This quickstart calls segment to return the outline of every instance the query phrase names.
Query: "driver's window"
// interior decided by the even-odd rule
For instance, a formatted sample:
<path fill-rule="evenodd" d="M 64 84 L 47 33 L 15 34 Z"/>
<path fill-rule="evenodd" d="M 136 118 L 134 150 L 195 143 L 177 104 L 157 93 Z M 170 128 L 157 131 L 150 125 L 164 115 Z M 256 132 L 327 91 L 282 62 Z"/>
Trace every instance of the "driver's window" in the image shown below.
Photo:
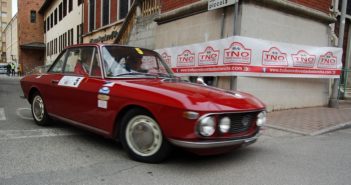
<path fill-rule="evenodd" d="M 54 64 L 52 68 L 51 68 L 49 72 L 56 73 L 61 73 L 63 68 L 64 63 L 66 55 L 66 52 L 62 53 L 58 58 L 58 60 L 57 58 L 55 63 L 54 61 Z"/>

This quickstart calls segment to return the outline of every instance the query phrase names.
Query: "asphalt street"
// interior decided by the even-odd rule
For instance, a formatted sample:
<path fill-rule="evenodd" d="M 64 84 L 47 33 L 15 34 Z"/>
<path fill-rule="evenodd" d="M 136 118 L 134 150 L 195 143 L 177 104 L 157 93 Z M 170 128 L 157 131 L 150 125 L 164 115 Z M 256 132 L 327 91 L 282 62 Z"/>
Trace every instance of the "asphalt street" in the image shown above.
<path fill-rule="evenodd" d="M 240 149 L 224 155 L 205 157 L 195 156 L 177 149 L 168 160 L 161 164 L 149 164 L 141 163 L 130 160 L 119 143 L 104 138 L 56 121 L 52 126 L 46 127 L 37 126 L 31 118 L 29 102 L 19 98 L 21 91 L 18 79 L 0 76 L 0 184 L 36 185 L 43 184 L 121 184 L 172 184 L 176 185 L 187 184 L 208 184 L 273 185 L 349 185 L 351 178 L 351 128 L 344 129 L 318 136 L 303 136 L 267 128 L 258 142 L 248 147 Z"/>

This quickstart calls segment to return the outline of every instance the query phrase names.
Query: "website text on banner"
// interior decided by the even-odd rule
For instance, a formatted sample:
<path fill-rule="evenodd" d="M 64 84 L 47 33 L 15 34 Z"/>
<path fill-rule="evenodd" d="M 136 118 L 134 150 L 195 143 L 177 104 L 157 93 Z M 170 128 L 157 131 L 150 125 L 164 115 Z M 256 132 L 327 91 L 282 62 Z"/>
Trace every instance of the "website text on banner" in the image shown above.
<path fill-rule="evenodd" d="M 339 78 L 341 72 L 342 64 L 341 60 L 342 56 L 342 49 L 334 47 L 317 47 L 276 42 L 238 36 L 235 36 L 224 39 L 196 44 L 177 47 L 161 49 L 156 50 L 177 75 L 182 76 L 254 76 L 281 77 L 328 78 Z"/>

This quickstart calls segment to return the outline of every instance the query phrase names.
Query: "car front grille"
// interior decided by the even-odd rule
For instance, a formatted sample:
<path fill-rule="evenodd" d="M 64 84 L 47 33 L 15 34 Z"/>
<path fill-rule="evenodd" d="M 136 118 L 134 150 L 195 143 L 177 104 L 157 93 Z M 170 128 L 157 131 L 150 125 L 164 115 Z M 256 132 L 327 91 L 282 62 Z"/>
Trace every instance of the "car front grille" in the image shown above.
<path fill-rule="evenodd" d="M 229 132 L 230 133 L 238 133 L 248 131 L 251 126 L 256 123 L 258 112 L 249 112 L 245 113 L 233 113 L 223 114 L 219 116 L 219 120 L 224 117 L 229 117 L 231 121 L 231 126 Z"/>

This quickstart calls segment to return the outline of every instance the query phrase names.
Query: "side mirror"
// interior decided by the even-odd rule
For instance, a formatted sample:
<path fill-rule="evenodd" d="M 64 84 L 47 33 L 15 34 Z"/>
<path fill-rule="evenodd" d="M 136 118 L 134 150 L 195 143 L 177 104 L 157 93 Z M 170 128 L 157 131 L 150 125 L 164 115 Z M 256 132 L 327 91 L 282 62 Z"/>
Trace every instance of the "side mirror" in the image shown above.
<path fill-rule="evenodd" d="M 196 80 L 196 83 L 201 84 L 205 86 L 207 86 L 207 85 L 204 81 L 202 77 L 198 77 Z"/>

